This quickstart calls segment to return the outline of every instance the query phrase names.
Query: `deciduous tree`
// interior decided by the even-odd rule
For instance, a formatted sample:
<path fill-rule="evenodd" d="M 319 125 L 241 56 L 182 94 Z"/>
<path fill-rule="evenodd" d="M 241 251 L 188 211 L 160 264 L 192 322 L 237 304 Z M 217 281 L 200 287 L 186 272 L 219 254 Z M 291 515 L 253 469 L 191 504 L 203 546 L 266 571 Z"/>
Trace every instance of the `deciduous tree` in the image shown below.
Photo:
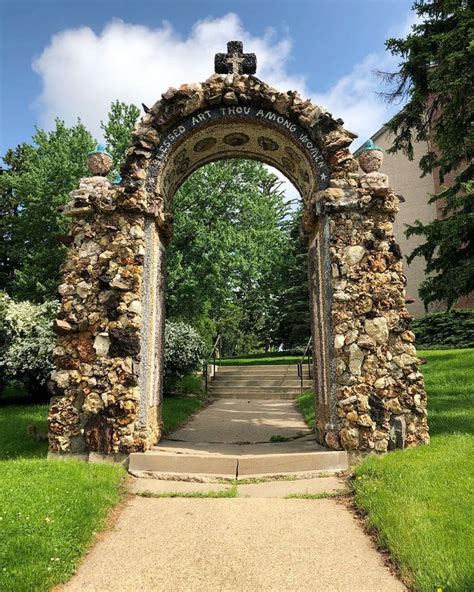
<path fill-rule="evenodd" d="M 131 135 L 140 113 L 139 108 L 134 105 L 115 100 L 111 105 L 106 122 L 101 121 L 101 128 L 103 131 L 108 150 L 114 161 L 115 168 L 119 170 L 121 165 L 124 160 L 126 151 L 131 144 Z"/>
<path fill-rule="evenodd" d="M 95 144 L 92 136 L 80 122 L 69 128 L 60 120 L 56 120 L 54 129 L 49 132 L 37 128 L 31 144 L 22 144 L 14 150 L 9 150 L 3 159 L 8 167 L 0 177 L 0 193 L 4 199 L 3 206 L 7 211 L 0 227 L 7 270 L 3 275 L 1 289 L 22 300 L 42 301 L 56 295 L 59 266 L 63 258 L 64 250 L 57 237 L 67 231 L 67 221 L 58 211 L 58 207 L 67 202 L 69 192 L 77 186 L 79 179 L 87 174 L 86 157 Z M 8 269 L 8 265 L 13 266 L 13 273 Z"/>

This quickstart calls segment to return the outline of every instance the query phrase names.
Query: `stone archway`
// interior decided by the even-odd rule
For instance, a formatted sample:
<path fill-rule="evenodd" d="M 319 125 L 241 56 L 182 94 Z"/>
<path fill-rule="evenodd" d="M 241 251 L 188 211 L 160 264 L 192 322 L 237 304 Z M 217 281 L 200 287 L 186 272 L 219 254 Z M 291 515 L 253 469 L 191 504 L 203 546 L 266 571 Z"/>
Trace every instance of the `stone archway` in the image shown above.
<path fill-rule="evenodd" d="M 173 195 L 188 175 L 205 163 L 224 158 L 254 158 L 279 168 L 300 191 L 304 205 L 303 230 L 309 247 L 313 342 L 317 344 L 315 360 L 315 386 L 317 394 L 317 433 L 319 441 L 329 448 L 353 451 L 379 451 L 428 441 L 425 392 L 409 326 L 410 316 L 405 307 L 404 278 L 399 250 L 393 239 L 393 222 L 398 200 L 375 165 L 362 177 L 348 147 L 355 137 L 328 113 L 292 91 L 282 93 L 253 76 L 255 57 L 241 52 L 241 44 L 230 42 L 229 53 L 216 56 L 216 72 L 205 82 L 167 90 L 139 123 L 122 172 L 122 183 L 113 186 L 101 175 L 83 179 L 63 212 L 72 218 L 68 255 L 62 270 L 62 308 L 56 324 L 58 335 L 52 380 L 54 392 L 50 412 L 50 452 L 75 454 L 88 459 L 93 455 L 122 455 L 151 448 L 161 436 L 162 361 L 164 325 L 164 276 L 166 247 L 172 232 L 171 202 Z"/>

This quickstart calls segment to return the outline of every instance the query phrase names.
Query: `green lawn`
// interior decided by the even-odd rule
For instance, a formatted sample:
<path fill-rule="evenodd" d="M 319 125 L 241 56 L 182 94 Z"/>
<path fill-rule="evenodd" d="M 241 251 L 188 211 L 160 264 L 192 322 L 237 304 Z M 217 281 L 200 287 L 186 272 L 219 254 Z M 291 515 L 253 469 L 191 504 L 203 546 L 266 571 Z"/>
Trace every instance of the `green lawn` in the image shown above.
<path fill-rule="evenodd" d="M 164 432 L 168 434 L 187 421 L 191 415 L 198 411 L 204 404 L 204 399 L 200 397 L 165 397 L 163 401 L 163 409 L 162 416 L 164 427 Z"/>
<path fill-rule="evenodd" d="M 304 418 L 308 426 L 313 429 L 315 426 L 315 413 L 314 394 L 312 390 L 305 392 L 297 398 L 297 403 L 298 407 Z"/>
<path fill-rule="evenodd" d="M 375 529 L 381 545 L 389 550 L 392 557 L 399 567 L 402 575 L 417 592 L 434 592 L 436 585 L 448 592 L 473 592 L 474 586 L 474 350 L 423 351 L 421 355 L 429 362 L 421 368 L 425 376 L 428 395 L 430 429 L 432 439 L 430 445 L 408 450 L 397 451 L 381 457 L 370 456 L 356 469 L 354 485 L 356 503 L 367 515 L 369 525 Z"/>
<path fill-rule="evenodd" d="M 38 443 L 26 433 L 27 424 L 34 423 L 40 429 L 46 429 L 47 405 L 36 406 L 0 408 L 0 590 L 11 592 L 47 591 L 57 584 L 68 580 L 86 549 L 104 524 L 109 510 L 120 501 L 122 494 L 120 486 L 126 475 L 125 470 L 118 466 L 86 464 L 76 461 L 49 461 L 45 459 L 47 447 L 45 442 Z"/>
<path fill-rule="evenodd" d="M 109 510 L 121 500 L 123 494 L 121 485 L 126 477 L 125 469 L 117 466 L 90 464 L 73 461 L 46 461 L 47 443 L 35 441 L 27 432 L 27 426 L 34 423 L 40 431 L 46 431 L 47 405 L 33 406 L 14 406 L 0 408 L 0 592 L 14 592 L 47 591 L 57 584 L 68 580 L 96 533 L 103 528 Z M 174 397 L 164 399 L 163 417 L 165 429 L 168 433 L 184 422 L 203 405 L 203 399 L 196 397 Z"/>
<path fill-rule="evenodd" d="M 296 364 L 301 360 L 302 354 L 296 355 L 289 355 L 284 352 L 269 352 L 271 353 L 254 354 L 250 354 L 246 356 L 242 356 L 229 358 L 222 358 L 220 361 L 221 365 L 229 366 L 258 365 L 268 365 L 291 364 Z"/>
<path fill-rule="evenodd" d="M 11 459 L 18 457 L 25 458 L 45 458 L 48 446 L 46 442 L 39 443 L 27 434 L 27 427 L 30 423 L 36 425 L 39 431 L 46 432 L 47 428 L 46 420 L 48 409 L 48 405 L 39 405 L 35 406 L 22 406 L 0 407 L 0 460 Z"/>

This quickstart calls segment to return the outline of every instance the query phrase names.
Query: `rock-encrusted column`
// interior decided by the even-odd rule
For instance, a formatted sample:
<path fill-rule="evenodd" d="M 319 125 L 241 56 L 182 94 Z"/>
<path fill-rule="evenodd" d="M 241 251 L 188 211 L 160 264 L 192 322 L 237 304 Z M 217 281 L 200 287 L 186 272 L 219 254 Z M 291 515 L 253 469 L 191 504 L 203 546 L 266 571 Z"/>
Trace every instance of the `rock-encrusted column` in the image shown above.
<path fill-rule="evenodd" d="M 90 458 L 90 454 L 112 455 L 145 449 L 157 439 L 160 427 L 155 405 L 151 418 L 146 416 L 150 410 L 140 408 L 140 394 L 137 380 L 140 361 L 140 339 L 142 327 L 142 289 L 144 270 L 146 213 L 141 205 L 139 189 L 135 191 L 111 184 L 105 176 L 112 169 L 112 160 L 101 146 L 89 156 L 89 167 L 93 176 L 81 180 L 78 189 L 71 192 L 71 199 L 62 212 L 72 219 L 68 239 L 68 253 L 62 269 L 62 282 L 58 289 L 62 300 L 61 310 L 55 325 L 58 338 L 54 352 L 55 370 L 52 375 L 52 397 L 49 420 L 50 454 L 69 453 Z"/>
<path fill-rule="evenodd" d="M 426 395 L 414 344 L 415 335 L 410 331 L 411 316 L 405 307 L 405 286 L 400 249 L 394 239 L 393 226 L 398 200 L 389 187 L 387 176 L 378 172 L 383 156 L 381 149 L 369 143 L 364 146 L 359 161 L 365 173 L 359 177 L 357 163 L 347 151 L 335 156 L 330 186 L 316 195 L 313 205 L 320 217 L 328 217 L 330 226 L 329 243 L 332 290 L 332 330 L 336 397 L 329 412 L 331 419 L 329 425 L 326 417 L 318 422 L 317 427 L 321 442 L 333 448 L 341 447 L 349 451 L 383 451 L 429 442 L 426 412 Z"/>

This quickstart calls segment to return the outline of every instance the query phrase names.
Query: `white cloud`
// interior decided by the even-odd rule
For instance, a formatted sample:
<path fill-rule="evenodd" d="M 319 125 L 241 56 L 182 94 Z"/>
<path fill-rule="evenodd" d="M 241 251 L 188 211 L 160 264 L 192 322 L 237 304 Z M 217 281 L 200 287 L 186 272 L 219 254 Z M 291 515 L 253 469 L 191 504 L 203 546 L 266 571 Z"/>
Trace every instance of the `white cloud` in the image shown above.
<path fill-rule="evenodd" d="M 57 116 L 72 124 L 79 117 L 97 137 L 101 136 L 100 121 L 106 118 L 111 102 L 116 99 L 131 103 L 152 105 L 168 87 L 206 79 L 213 71 L 214 53 L 225 50 L 227 41 L 231 39 L 241 39 L 244 43 L 244 50 L 256 52 L 258 61 L 258 77 L 283 90 L 296 89 L 344 120 L 346 127 L 360 136 L 355 146 L 367 139 L 386 121 L 396 108 L 387 106 L 376 94 L 382 84 L 373 71 L 377 69 L 391 69 L 396 65 L 394 58 L 382 50 L 366 56 L 362 62 L 354 65 L 351 71 L 340 79 L 325 93 L 311 92 L 303 76 L 292 73 L 289 66 L 292 45 L 289 36 L 279 40 L 270 28 L 263 37 L 253 36 L 245 29 L 238 15 L 230 13 L 220 18 L 209 18 L 195 23 L 187 38 L 180 36 L 170 24 L 165 22 L 158 28 L 130 24 L 114 19 L 98 34 L 88 27 L 65 30 L 53 36 L 49 45 L 33 63 L 33 69 L 41 76 L 43 89 L 35 104 L 40 125 L 49 128 Z M 411 13 L 402 25 L 389 31 L 386 36 L 405 36 L 416 19 Z M 288 183 L 287 195 L 293 197 L 296 190 Z"/>
<path fill-rule="evenodd" d="M 78 116 L 95 135 L 100 136 L 100 120 L 105 119 L 111 102 L 116 99 L 131 103 L 152 105 L 169 86 L 178 86 L 183 83 L 204 80 L 214 71 L 213 62 L 215 53 L 225 51 L 227 40 L 240 38 L 244 43 L 244 50 L 257 53 L 259 77 L 282 89 L 297 88 L 306 93 L 305 78 L 288 74 L 286 64 L 291 52 L 291 42 L 288 37 L 277 41 L 271 29 L 262 37 L 255 37 L 246 32 L 238 16 L 232 13 L 221 18 L 203 20 L 196 23 L 187 38 L 180 37 L 169 23 L 163 23 L 160 28 L 154 29 L 113 20 L 98 35 L 88 27 L 67 30 L 53 36 L 49 45 L 33 63 L 33 68 L 42 77 L 43 91 L 37 101 L 40 125 L 50 127 L 55 117 L 59 117 L 72 124 Z"/>
<path fill-rule="evenodd" d="M 383 84 L 375 71 L 396 71 L 397 65 L 397 59 L 388 52 L 382 50 L 366 56 L 362 62 L 355 64 L 350 72 L 341 78 L 326 93 L 316 93 L 311 96 L 315 103 L 326 107 L 335 117 L 339 117 L 344 120 L 346 128 L 358 134 L 359 138 L 353 143 L 353 148 L 358 147 L 379 129 L 386 121 L 400 109 L 400 105 L 389 105 L 377 94 L 384 90 Z M 392 27 L 387 33 L 387 37 L 405 37 L 411 30 L 412 25 L 419 21 L 417 17 L 412 11 L 400 26 Z"/>

